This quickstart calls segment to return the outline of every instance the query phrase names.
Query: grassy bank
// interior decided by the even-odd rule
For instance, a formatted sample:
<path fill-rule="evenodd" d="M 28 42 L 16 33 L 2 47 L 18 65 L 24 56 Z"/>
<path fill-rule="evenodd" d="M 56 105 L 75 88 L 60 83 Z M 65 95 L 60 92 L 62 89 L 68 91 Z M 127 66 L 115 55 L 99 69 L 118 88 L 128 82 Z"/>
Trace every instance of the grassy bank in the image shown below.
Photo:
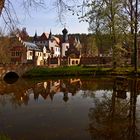
<path fill-rule="evenodd" d="M 11 140 L 8 136 L 4 134 L 0 134 L 0 140 Z"/>
<path fill-rule="evenodd" d="M 37 67 L 27 72 L 22 76 L 25 77 L 38 77 L 55 76 L 77 76 L 92 75 L 92 76 L 99 75 L 134 75 L 133 68 L 128 67 L 122 68 L 118 68 L 114 69 L 110 68 L 105 68 L 89 67 L 76 66 L 73 66 L 69 67 L 63 67 L 51 68 L 41 67 Z M 138 75 L 140 75 L 140 71 L 138 71 Z"/>

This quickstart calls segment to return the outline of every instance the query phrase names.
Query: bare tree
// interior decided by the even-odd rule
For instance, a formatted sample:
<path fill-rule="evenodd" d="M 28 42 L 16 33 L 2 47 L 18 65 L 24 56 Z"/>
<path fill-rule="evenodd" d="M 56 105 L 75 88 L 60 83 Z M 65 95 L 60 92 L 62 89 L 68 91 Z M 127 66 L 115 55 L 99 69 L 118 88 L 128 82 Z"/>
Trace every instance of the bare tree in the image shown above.
<path fill-rule="evenodd" d="M 62 22 L 66 16 L 66 13 L 69 12 L 73 15 L 76 14 L 78 16 L 84 15 L 83 14 L 85 9 L 84 8 L 86 7 L 90 0 L 86 0 L 86 3 L 85 0 L 66 0 L 54 0 L 50 3 L 52 3 L 52 7 L 53 5 L 56 9 L 58 14 L 58 19 L 62 24 Z M 2 18 L 5 23 L 6 26 L 8 26 L 13 29 L 19 23 L 17 15 L 17 12 L 15 8 L 14 9 L 14 4 L 12 0 L 0 0 L 0 18 Z M 46 7 L 45 3 L 49 3 L 49 1 L 39 0 L 22 0 L 16 3 L 20 4 L 22 9 L 25 10 L 26 14 L 30 14 L 30 9 L 40 7 L 40 6 L 46 8 Z M 63 24 L 65 24 L 64 22 Z"/>
<path fill-rule="evenodd" d="M 7 27 L 7 25 L 10 30 L 11 32 L 11 30 L 15 30 L 15 28 L 18 28 L 16 27 L 18 23 L 19 25 L 19 19 L 18 21 L 17 13 L 14 7 L 14 3 L 13 5 L 12 0 L 0 0 L 0 18 L 3 19 L 4 23 L 5 23 L 5 27 Z M 20 8 L 22 8 L 27 12 L 25 13 L 29 13 L 30 8 L 34 7 L 32 8 L 34 8 L 42 6 L 44 6 L 44 0 L 22 0 L 18 3 L 20 3 L 22 7 Z"/>

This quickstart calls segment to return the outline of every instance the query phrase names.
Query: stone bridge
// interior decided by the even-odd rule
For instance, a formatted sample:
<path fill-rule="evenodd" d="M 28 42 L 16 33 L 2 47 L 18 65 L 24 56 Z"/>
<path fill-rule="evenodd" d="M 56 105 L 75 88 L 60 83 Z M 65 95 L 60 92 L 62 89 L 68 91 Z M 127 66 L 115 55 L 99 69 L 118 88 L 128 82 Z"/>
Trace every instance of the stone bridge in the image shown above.
<path fill-rule="evenodd" d="M 3 64 L 1 65 L 0 66 L 0 80 L 3 80 L 5 76 L 9 74 L 9 75 L 11 74 L 18 75 L 16 76 L 20 77 L 26 72 L 33 68 L 34 66 L 30 64 Z"/>

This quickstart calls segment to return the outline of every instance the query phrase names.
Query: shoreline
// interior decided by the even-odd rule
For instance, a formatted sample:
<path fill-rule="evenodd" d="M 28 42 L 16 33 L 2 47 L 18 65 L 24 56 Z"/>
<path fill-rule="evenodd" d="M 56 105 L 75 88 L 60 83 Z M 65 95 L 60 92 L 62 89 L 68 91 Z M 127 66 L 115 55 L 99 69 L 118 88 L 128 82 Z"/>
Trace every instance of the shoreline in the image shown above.
<path fill-rule="evenodd" d="M 53 76 L 57 77 L 64 76 L 62 77 L 69 76 L 126 76 L 139 77 L 140 75 L 140 71 L 138 71 L 137 75 L 134 73 L 136 72 L 134 72 L 132 67 L 127 67 L 126 69 L 126 67 L 111 69 L 113 68 L 103 68 L 91 67 L 75 66 L 68 66 L 64 67 L 49 68 L 45 67 L 38 67 L 34 68 L 31 70 L 25 73 L 22 77 L 25 78 L 45 77 L 49 77 Z"/>

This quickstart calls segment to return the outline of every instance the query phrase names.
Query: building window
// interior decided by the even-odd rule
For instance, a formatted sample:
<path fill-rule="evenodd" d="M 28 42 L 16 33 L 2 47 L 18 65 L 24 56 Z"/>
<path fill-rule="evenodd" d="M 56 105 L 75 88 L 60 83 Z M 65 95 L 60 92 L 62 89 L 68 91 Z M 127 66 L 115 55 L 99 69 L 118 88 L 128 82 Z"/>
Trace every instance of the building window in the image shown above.
<path fill-rule="evenodd" d="M 78 60 L 76 60 L 76 64 L 78 64 Z"/>
<path fill-rule="evenodd" d="M 72 62 L 73 66 L 75 63 L 75 61 L 73 59 Z"/>
<path fill-rule="evenodd" d="M 46 57 L 46 53 L 44 53 L 43 56 Z"/>
<path fill-rule="evenodd" d="M 54 50 L 52 46 L 51 49 L 51 53 L 54 54 Z"/>
<path fill-rule="evenodd" d="M 33 56 L 33 52 L 30 52 L 30 56 Z"/>
<path fill-rule="evenodd" d="M 19 56 L 19 54 L 20 53 L 16 52 L 16 56 Z"/>
<path fill-rule="evenodd" d="M 21 56 L 21 52 L 17 51 L 16 54 L 16 56 Z"/>
<path fill-rule="evenodd" d="M 12 51 L 11 54 L 11 56 L 21 56 L 22 54 L 22 52 L 20 51 Z"/>
<path fill-rule="evenodd" d="M 15 52 L 13 52 L 12 51 L 11 56 L 15 56 Z"/>

